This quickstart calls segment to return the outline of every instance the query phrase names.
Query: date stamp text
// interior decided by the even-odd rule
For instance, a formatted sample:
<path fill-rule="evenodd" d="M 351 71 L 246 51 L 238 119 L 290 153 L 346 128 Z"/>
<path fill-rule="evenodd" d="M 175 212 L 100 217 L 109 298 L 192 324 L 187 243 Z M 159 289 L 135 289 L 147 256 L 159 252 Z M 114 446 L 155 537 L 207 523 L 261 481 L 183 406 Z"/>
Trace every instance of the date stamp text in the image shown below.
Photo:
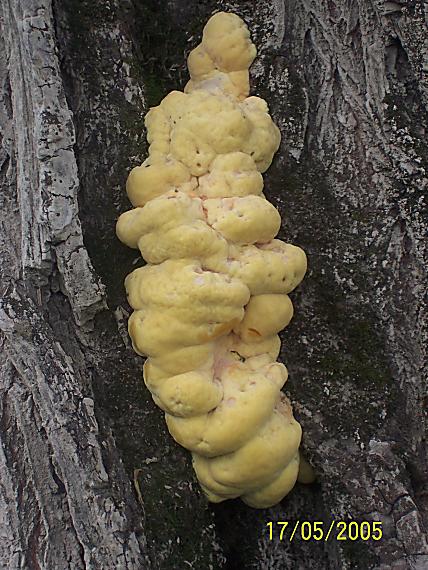
<path fill-rule="evenodd" d="M 382 537 L 382 523 L 378 521 L 373 522 L 365 521 L 360 522 L 354 521 L 340 521 L 332 520 L 329 524 L 322 521 L 298 521 L 294 522 L 286 521 L 269 522 L 266 524 L 269 540 L 292 541 L 298 539 L 305 541 L 322 541 L 326 542 L 330 540 L 345 541 L 355 541 L 359 540 L 366 541 L 370 540 L 379 541 Z"/>

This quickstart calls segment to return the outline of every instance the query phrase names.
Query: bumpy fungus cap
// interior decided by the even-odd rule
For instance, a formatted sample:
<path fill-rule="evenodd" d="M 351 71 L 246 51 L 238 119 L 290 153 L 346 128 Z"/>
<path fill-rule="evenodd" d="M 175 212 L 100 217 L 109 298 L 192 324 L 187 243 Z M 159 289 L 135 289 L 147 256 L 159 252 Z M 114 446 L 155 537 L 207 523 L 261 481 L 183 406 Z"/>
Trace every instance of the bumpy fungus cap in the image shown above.
<path fill-rule="evenodd" d="M 188 67 L 191 78 L 185 89 L 186 93 L 198 89 L 209 91 L 221 91 L 242 100 L 249 95 L 249 77 L 248 70 L 256 55 L 256 48 L 251 42 L 248 29 L 244 22 L 235 14 L 220 12 L 212 17 L 204 28 L 202 43 L 191 52 L 188 58 Z"/>
<path fill-rule="evenodd" d="M 148 265 L 132 272 L 125 281 L 129 302 L 134 311 L 129 320 L 129 332 L 136 352 L 147 357 L 143 378 L 157 405 L 165 412 L 168 429 L 176 441 L 193 452 L 194 470 L 208 499 L 215 502 L 240 496 L 251 507 L 269 507 L 282 499 L 293 487 L 299 472 L 300 425 L 294 420 L 289 402 L 280 391 L 287 379 L 287 369 L 276 361 L 281 346 L 277 333 L 290 323 L 294 309 L 287 294 L 297 286 L 306 272 L 306 256 L 300 248 L 275 239 L 281 224 L 279 212 L 264 198 L 262 173 L 268 168 L 280 142 L 280 133 L 270 117 L 265 100 L 249 95 L 248 69 L 256 54 L 245 23 L 234 14 L 220 12 L 212 17 L 204 28 L 202 43 L 189 54 L 188 63 L 191 78 L 184 92 L 173 91 L 145 116 L 150 154 L 143 164 L 131 170 L 126 187 L 133 209 L 119 216 L 116 233 L 126 245 L 139 249 Z M 305 466 L 300 479 L 309 479 Z"/>

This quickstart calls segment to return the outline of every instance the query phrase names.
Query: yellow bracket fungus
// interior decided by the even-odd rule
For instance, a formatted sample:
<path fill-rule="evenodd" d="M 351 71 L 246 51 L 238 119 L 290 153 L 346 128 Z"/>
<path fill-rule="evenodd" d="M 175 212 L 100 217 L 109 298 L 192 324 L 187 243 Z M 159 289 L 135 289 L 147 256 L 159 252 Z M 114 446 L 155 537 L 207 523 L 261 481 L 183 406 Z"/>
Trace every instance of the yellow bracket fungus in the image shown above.
<path fill-rule="evenodd" d="M 145 115 L 150 156 L 130 173 L 126 188 L 134 208 L 119 217 L 116 234 L 124 244 L 139 249 L 148 265 L 132 272 L 125 281 L 129 302 L 134 311 L 129 320 L 129 331 L 136 353 L 147 357 L 144 367 L 144 380 L 157 405 L 165 412 L 168 429 L 177 442 L 192 452 L 194 470 L 205 494 L 212 503 L 238 497 L 254 508 L 276 505 L 293 487 L 299 472 L 301 429 L 292 414 L 291 405 L 281 390 L 288 377 L 285 365 L 276 362 L 280 347 L 278 332 L 290 323 L 294 310 L 288 294 L 300 283 L 306 271 L 306 255 L 300 248 L 275 239 L 280 227 L 280 213 L 263 197 L 263 176 L 280 144 L 280 132 L 269 115 L 266 101 L 249 95 L 249 67 L 257 54 L 245 24 L 236 14 L 219 12 L 204 27 L 202 43 L 191 52 L 187 61 L 191 78 L 183 92 L 173 91 Z"/>

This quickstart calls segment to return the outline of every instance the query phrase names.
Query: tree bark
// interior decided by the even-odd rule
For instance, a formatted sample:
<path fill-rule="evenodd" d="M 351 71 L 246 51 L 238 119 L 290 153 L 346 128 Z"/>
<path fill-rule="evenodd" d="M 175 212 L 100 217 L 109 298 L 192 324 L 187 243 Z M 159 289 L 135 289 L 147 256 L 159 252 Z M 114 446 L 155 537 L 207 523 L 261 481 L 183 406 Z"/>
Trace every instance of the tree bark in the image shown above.
<path fill-rule="evenodd" d="M 427 5 L 421 0 L 396 1 L 372 0 L 167 1 L 143 0 L 1 0 L 0 69 L 0 232 L 1 276 L 0 336 L 2 349 L 0 370 L 0 566 L 14 570 L 231 568 L 278 569 L 422 569 L 428 567 L 427 369 L 426 273 L 428 81 Z M 145 158 L 144 113 L 172 89 L 182 89 L 186 80 L 185 56 L 198 42 L 207 17 L 219 9 L 235 12 L 246 20 L 259 53 L 252 70 L 252 93 L 265 97 L 284 140 L 265 178 L 265 193 L 280 211 L 284 223 L 279 237 L 306 249 L 311 270 L 293 296 L 294 322 L 283 334 L 282 360 L 291 372 L 287 390 L 304 431 L 303 450 L 317 472 L 315 485 L 299 486 L 276 508 L 256 511 L 236 501 L 209 506 L 199 491 L 187 452 L 175 445 L 141 381 L 142 360 L 133 353 L 125 328 L 129 311 L 123 287 L 124 278 L 141 260 L 116 240 L 113 227 L 119 214 L 130 207 L 123 190 L 128 171 Z M 267 522 L 288 521 L 291 525 L 308 521 L 381 521 L 382 540 L 337 540 L 337 526 L 328 541 L 306 541 L 275 529 L 270 541 Z"/>

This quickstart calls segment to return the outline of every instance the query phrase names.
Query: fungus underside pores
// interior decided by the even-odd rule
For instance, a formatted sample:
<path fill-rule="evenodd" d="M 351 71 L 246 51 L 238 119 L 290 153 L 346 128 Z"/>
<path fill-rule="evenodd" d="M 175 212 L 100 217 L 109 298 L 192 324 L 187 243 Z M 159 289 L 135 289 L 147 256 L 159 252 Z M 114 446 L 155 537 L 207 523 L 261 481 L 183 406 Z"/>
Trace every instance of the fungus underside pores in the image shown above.
<path fill-rule="evenodd" d="M 268 168 L 280 143 L 280 132 L 270 117 L 265 100 L 249 95 L 249 68 L 257 53 L 245 24 L 236 14 L 220 12 L 211 17 L 204 29 L 202 41 L 188 56 L 190 79 L 183 91 L 172 91 L 145 116 L 149 146 L 149 157 L 129 173 L 126 189 L 133 208 L 119 217 L 116 234 L 124 244 L 139 249 L 147 265 L 132 272 L 125 281 L 129 302 L 134 311 L 129 319 L 129 331 L 136 353 L 148 357 L 144 365 L 144 380 L 156 403 L 165 413 L 168 429 L 177 442 L 192 452 L 193 464 L 199 482 L 210 502 L 239 497 L 251 507 L 261 508 L 276 505 L 293 487 L 299 472 L 301 429 L 292 412 L 290 403 L 281 390 L 288 377 L 286 367 L 277 361 L 280 347 L 278 332 L 288 325 L 294 313 L 288 293 L 300 283 L 306 271 L 306 256 L 301 248 L 275 239 L 281 223 L 278 211 L 264 198 L 262 173 Z"/>

